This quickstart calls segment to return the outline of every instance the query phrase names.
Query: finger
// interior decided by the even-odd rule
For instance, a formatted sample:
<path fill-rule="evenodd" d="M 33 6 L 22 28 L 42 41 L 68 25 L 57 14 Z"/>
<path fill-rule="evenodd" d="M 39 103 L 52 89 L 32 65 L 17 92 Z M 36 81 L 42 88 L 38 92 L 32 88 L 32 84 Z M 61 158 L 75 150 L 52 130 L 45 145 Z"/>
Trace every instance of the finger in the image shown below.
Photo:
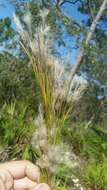
<path fill-rule="evenodd" d="M 14 183 L 13 178 L 9 171 L 8 171 L 4 169 L 5 170 L 1 169 L 0 170 L 0 190 L 4 189 L 3 190 L 5 189 L 8 190 L 12 189 Z"/>
<path fill-rule="evenodd" d="M 14 190 L 24 190 L 34 188 L 32 187 L 36 186 L 36 183 L 32 181 L 27 178 L 22 178 L 24 179 L 15 180 L 14 183 Z"/>
<path fill-rule="evenodd" d="M 31 189 L 29 190 L 51 190 L 47 184 L 42 183 L 38 185 L 37 185 Z"/>
<path fill-rule="evenodd" d="M 1 190 L 5 190 L 5 187 L 3 182 L 1 178 L 0 179 L 0 186 Z"/>
<path fill-rule="evenodd" d="M 15 180 L 20 179 L 26 177 L 27 177 L 33 181 L 35 181 L 39 182 L 40 174 L 38 167 L 31 163 L 32 162 L 26 161 L 13 161 L 8 163 L 2 164 L 0 165 L 0 169 L 1 168 L 8 170 L 10 172 L 14 179 L 17 179 Z"/>

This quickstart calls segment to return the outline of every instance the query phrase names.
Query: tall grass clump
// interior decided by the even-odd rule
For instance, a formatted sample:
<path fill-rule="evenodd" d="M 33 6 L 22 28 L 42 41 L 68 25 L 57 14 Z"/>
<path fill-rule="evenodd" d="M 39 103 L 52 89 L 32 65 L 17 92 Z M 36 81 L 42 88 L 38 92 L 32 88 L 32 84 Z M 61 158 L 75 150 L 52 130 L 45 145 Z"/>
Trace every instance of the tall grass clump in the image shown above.
<path fill-rule="evenodd" d="M 40 101 L 38 109 L 38 115 L 34 121 L 36 126 L 36 130 L 33 135 L 32 142 L 36 150 L 38 157 L 36 164 L 40 167 L 42 175 L 41 176 L 41 180 L 44 181 L 44 180 L 52 187 L 50 188 L 55 190 L 60 185 L 56 183 L 56 177 L 58 170 L 61 165 L 62 168 L 65 164 L 67 168 L 71 168 L 76 167 L 76 163 L 74 158 L 72 155 L 72 150 L 70 146 L 63 141 L 62 134 L 62 129 L 68 125 L 71 115 L 74 103 L 80 98 L 82 91 L 83 93 L 84 86 L 77 84 L 76 85 L 70 81 L 71 68 L 66 61 L 62 61 L 56 58 L 52 55 L 51 50 L 53 44 L 53 40 L 51 38 L 49 30 L 51 29 L 46 24 L 46 19 L 49 14 L 49 10 L 43 10 L 40 14 L 42 21 L 42 25 L 35 29 L 35 33 L 32 33 L 32 19 L 30 14 L 25 15 L 23 21 L 25 21 L 24 26 L 16 16 L 14 17 L 17 27 L 19 33 L 21 38 L 20 43 L 25 52 L 29 59 L 29 64 L 33 64 L 32 65 L 35 75 L 36 80 L 38 84 L 40 93 Z"/>

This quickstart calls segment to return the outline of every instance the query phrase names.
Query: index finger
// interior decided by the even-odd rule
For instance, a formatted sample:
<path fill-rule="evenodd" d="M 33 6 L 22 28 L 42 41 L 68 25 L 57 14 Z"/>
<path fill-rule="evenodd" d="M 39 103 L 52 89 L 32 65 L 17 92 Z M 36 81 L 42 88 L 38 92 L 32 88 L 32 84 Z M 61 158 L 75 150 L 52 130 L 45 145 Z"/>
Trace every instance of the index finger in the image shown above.
<path fill-rule="evenodd" d="M 40 173 L 38 167 L 31 163 L 32 162 L 26 161 L 13 161 L 3 164 L 1 164 L 0 168 L 5 169 L 11 174 L 13 178 L 17 180 L 17 179 L 21 179 L 22 178 L 27 177 L 31 180 L 34 181 L 39 182 L 40 177 Z"/>

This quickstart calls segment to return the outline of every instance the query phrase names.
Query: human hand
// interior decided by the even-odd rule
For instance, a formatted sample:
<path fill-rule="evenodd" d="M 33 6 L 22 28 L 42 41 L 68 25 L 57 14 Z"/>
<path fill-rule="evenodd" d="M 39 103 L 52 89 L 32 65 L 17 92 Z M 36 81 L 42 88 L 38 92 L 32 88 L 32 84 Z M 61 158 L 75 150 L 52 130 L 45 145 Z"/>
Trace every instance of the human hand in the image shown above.
<path fill-rule="evenodd" d="M 46 184 L 41 184 L 39 183 L 40 175 L 38 167 L 31 163 L 32 162 L 26 161 L 10 161 L 12 162 L 3 163 L 5 164 L 0 164 L 0 190 L 50 190 L 49 186 Z"/>

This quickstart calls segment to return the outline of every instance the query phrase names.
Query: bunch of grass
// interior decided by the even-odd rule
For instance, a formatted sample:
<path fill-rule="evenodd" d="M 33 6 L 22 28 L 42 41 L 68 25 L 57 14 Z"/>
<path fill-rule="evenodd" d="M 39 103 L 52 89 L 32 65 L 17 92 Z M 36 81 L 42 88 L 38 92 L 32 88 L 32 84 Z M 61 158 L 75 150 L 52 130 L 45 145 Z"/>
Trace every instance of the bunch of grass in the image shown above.
<path fill-rule="evenodd" d="M 32 34 L 32 30 L 30 14 L 24 17 L 25 24 L 24 28 L 19 19 L 15 15 L 15 21 L 19 32 L 21 37 L 20 43 L 26 53 L 33 68 L 37 82 L 39 87 L 40 95 L 40 105 L 38 109 L 38 115 L 35 119 L 35 124 L 37 127 L 34 133 L 33 137 L 32 142 L 39 156 L 36 164 L 40 166 L 42 173 L 42 180 L 45 180 L 51 187 L 51 189 L 56 189 L 55 184 L 56 174 L 59 167 L 64 164 L 70 167 L 76 167 L 76 161 L 72 159 L 72 149 L 64 141 L 62 137 L 62 131 L 63 127 L 66 127 L 66 124 L 70 117 L 72 112 L 73 105 L 80 97 L 83 91 L 84 87 L 79 85 L 73 85 L 71 80 L 70 82 L 71 66 L 68 70 L 68 63 L 55 58 L 51 53 L 51 49 L 53 42 L 50 38 L 49 27 L 45 22 L 46 18 L 49 13 L 46 9 L 41 15 L 43 21 L 42 25 L 37 28 L 35 34 Z"/>

